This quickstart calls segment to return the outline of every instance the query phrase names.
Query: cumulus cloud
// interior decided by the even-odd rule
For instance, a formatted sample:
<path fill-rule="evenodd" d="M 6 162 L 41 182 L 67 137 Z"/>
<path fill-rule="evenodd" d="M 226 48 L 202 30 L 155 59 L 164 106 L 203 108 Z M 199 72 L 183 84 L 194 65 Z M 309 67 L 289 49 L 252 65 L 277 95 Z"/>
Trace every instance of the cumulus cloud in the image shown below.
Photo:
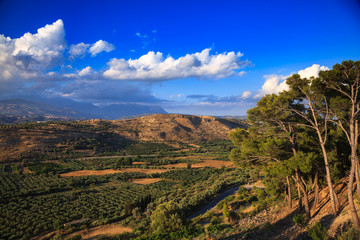
<path fill-rule="evenodd" d="M 318 64 L 313 64 L 312 66 L 304 69 L 305 70 L 301 70 L 297 73 L 299 74 L 301 78 L 308 78 L 313 77 L 317 78 L 319 76 L 319 72 L 321 71 L 330 70 L 329 68 L 325 66 L 321 66 Z"/>
<path fill-rule="evenodd" d="M 80 77 L 85 76 L 91 74 L 92 70 L 93 71 L 91 67 L 89 66 L 83 69 L 79 72 L 79 76 L 82 76 Z"/>
<path fill-rule="evenodd" d="M 79 56 L 85 55 L 87 53 L 88 49 L 90 46 L 90 44 L 86 44 L 82 42 L 82 43 L 75 44 L 70 46 L 69 54 L 72 56 L 76 57 Z"/>
<path fill-rule="evenodd" d="M 63 21 L 60 19 L 55 22 L 42 28 L 38 29 L 37 34 L 26 33 L 21 37 L 14 40 L 14 49 L 11 56 L 28 56 L 38 62 L 45 63 L 49 63 L 53 61 L 53 60 L 62 56 L 62 53 L 66 46 L 64 28 Z"/>
<path fill-rule="evenodd" d="M 169 55 L 165 56 L 161 53 L 150 52 L 136 59 L 130 59 L 114 58 L 109 61 L 105 70 L 97 71 L 90 66 L 85 65 L 82 69 L 77 69 L 75 63 L 72 67 L 69 63 L 79 57 L 94 56 L 102 52 L 109 52 L 115 49 L 113 45 L 103 40 L 92 43 L 81 42 L 67 46 L 63 21 L 60 19 L 55 22 L 40 28 L 35 33 L 26 33 L 22 36 L 14 39 L 0 34 L 0 92 L 2 97 L 28 97 L 40 95 L 44 97 L 57 96 L 96 103 L 116 102 L 151 103 L 175 103 L 185 99 L 182 93 L 170 96 L 170 99 L 177 99 L 171 101 L 161 100 L 152 92 L 151 87 L 153 83 L 175 79 L 180 79 L 194 77 L 201 79 L 214 79 L 232 76 L 242 76 L 245 72 L 240 70 L 251 63 L 241 60 L 242 54 L 233 52 L 210 54 L 210 48 L 191 54 L 187 54 L 178 58 L 174 58 Z M 209 104 L 213 106 L 222 103 L 227 106 L 233 101 L 239 101 L 248 97 L 249 93 L 245 92 L 241 95 L 228 97 L 203 96 L 198 99 L 196 104 Z M 157 32 L 153 31 L 147 35 L 149 39 Z"/>
<path fill-rule="evenodd" d="M 110 52 L 114 50 L 115 49 L 114 45 L 111 44 L 105 41 L 101 40 L 100 40 L 93 44 L 92 44 L 89 50 L 90 54 L 93 56 L 95 56 L 101 52 L 105 51 L 106 52 Z"/>
<path fill-rule="evenodd" d="M 22 37 L 14 39 L 0 35 L 0 81 L 4 81 L 15 78 L 22 79 L 26 79 L 36 77 L 47 69 L 63 59 L 63 52 L 66 47 L 65 34 L 64 28 L 62 20 L 58 20 L 52 24 L 48 25 L 37 30 L 37 33 L 33 34 L 29 33 L 25 33 Z"/>
<path fill-rule="evenodd" d="M 137 59 L 132 60 L 118 59 L 115 58 L 108 62 L 109 68 L 104 73 L 105 77 L 118 80 L 131 80 L 154 81 L 160 81 L 193 77 L 202 78 L 222 78 L 231 76 L 236 74 L 236 70 L 244 67 L 250 64 L 250 62 L 240 60 L 240 57 L 244 55 L 239 52 L 237 53 L 231 52 L 213 55 L 209 55 L 211 49 L 207 48 L 200 52 L 192 54 L 188 54 L 182 57 L 175 59 L 170 56 L 164 58 L 161 52 L 154 53 L 156 52 L 151 51 Z"/>
<path fill-rule="evenodd" d="M 85 54 L 90 53 L 93 57 L 100 53 L 101 52 L 110 52 L 114 50 L 115 49 L 114 45 L 102 40 L 100 40 L 92 44 L 86 44 L 82 42 L 77 44 L 74 44 L 70 46 L 69 53 L 72 58 L 84 56 Z"/>
<path fill-rule="evenodd" d="M 250 97 L 252 93 L 250 93 L 252 92 L 247 90 L 245 91 L 241 94 L 241 98 L 244 99 L 246 99 Z"/>
<path fill-rule="evenodd" d="M 289 87 L 286 83 L 286 79 L 292 75 L 278 75 L 274 74 L 272 75 L 264 75 L 265 81 L 262 87 L 257 93 L 254 97 L 255 98 L 260 98 L 265 95 L 274 93 L 276 94 L 282 91 L 290 89 L 289 88 Z M 313 64 L 312 66 L 304 69 L 297 72 L 300 76 L 302 78 L 318 77 L 320 71 L 330 70 L 329 69 L 329 68 L 325 66 L 321 66 L 317 64 Z"/>

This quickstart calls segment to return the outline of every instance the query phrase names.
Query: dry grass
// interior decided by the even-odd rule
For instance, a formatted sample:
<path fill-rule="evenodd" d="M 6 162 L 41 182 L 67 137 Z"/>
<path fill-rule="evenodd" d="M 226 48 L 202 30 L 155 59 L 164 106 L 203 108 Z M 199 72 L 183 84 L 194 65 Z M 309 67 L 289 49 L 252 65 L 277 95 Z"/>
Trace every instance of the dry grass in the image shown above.
<path fill-rule="evenodd" d="M 150 163 L 148 162 L 133 162 L 133 165 L 150 165 Z"/>
<path fill-rule="evenodd" d="M 132 168 L 126 168 L 128 169 L 113 170 L 115 169 L 95 170 L 86 170 L 76 171 L 60 174 L 61 177 L 79 177 L 84 176 L 99 175 L 103 175 L 119 173 L 130 172 L 137 172 L 146 174 L 157 173 L 162 173 L 170 170 L 166 169 L 152 169 Z"/>
<path fill-rule="evenodd" d="M 124 172 L 120 170 L 108 169 L 104 169 L 106 170 L 86 170 L 76 171 L 60 174 L 61 177 L 78 177 L 82 176 L 99 175 L 103 175 L 119 173 Z"/>
<path fill-rule="evenodd" d="M 120 234 L 126 232 L 130 232 L 133 230 L 130 228 L 124 227 L 121 225 L 117 223 L 112 223 L 114 224 L 111 224 L 100 226 L 87 230 L 85 230 L 71 234 L 70 236 L 79 235 L 81 235 L 82 239 L 96 239 L 96 238 L 101 236 L 102 235 L 113 235 Z"/>
<path fill-rule="evenodd" d="M 141 184 L 144 185 L 158 182 L 164 179 L 158 178 L 142 178 L 140 179 L 133 179 L 132 182 L 137 184 Z"/>

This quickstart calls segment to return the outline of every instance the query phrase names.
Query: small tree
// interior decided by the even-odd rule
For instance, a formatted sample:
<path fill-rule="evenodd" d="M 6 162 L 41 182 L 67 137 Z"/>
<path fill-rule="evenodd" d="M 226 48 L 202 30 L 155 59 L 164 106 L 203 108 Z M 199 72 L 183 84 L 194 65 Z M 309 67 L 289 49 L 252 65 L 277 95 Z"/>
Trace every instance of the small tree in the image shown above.
<path fill-rule="evenodd" d="M 177 230 L 180 230 L 183 226 L 183 225 L 182 221 L 177 212 L 178 208 L 176 204 L 172 202 L 168 202 L 158 206 L 152 214 L 150 220 L 151 218 L 151 228 L 155 234 L 160 233 L 165 234 L 163 233 L 168 233 L 173 232 Z"/>
<path fill-rule="evenodd" d="M 222 212 L 223 212 L 223 216 L 226 218 L 228 218 L 230 214 L 229 207 L 228 209 L 228 204 L 225 202 L 224 201 Z"/>

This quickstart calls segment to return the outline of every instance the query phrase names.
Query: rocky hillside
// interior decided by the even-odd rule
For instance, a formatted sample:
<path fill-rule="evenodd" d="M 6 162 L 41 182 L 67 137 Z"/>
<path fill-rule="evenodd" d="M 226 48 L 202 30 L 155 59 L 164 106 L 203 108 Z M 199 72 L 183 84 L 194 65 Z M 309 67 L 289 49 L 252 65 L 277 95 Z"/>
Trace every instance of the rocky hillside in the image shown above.
<path fill-rule="evenodd" d="M 208 141 L 222 139 L 226 140 L 231 129 L 238 127 L 245 127 L 245 122 L 238 120 L 223 119 L 212 117 L 171 114 L 157 114 L 134 119 L 122 120 L 90 120 L 67 122 L 53 122 L 27 123 L 11 125 L 2 125 L 0 128 L 0 161 L 10 161 L 22 159 L 24 157 L 36 154 L 58 154 L 77 153 L 81 152 L 84 155 L 93 155 L 100 152 L 109 151 L 119 151 L 130 142 L 139 141 L 151 141 L 167 143 L 172 142 L 176 142 L 191 143 L 199 141 Z"/>

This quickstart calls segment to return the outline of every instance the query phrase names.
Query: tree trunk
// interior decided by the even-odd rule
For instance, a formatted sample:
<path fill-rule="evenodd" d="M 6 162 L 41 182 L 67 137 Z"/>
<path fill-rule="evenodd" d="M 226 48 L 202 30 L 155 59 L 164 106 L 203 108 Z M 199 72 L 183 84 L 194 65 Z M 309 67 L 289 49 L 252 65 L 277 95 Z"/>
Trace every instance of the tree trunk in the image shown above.
<path fill-rule="evenodd" d="M 310 219 L 311 216 L 310 211 L 308 198 L 308 194 L 306 190 L 305 189 L 303 190 L 304 200 L 305 214 L 307 219 Z"/>
<path fill-rule="evenodd" d="M 336 193 L 335 192 L 333 188 L 332 182 L 331 180 L 330 169 L 328 161 L 327 152 L 325 148 L 325 145 L 321 140 L 320 143 L 323 155 L 325 165 L 326 173 L 326 178 L 329 190 L 329 194 L 332 208 L 332 211 L 333 215 L 337 215 L 337 213 L 339 209 L 339 204 Z M 318 131 L 319 140 L 320 139 L 322 139 L 321 136 L 320 132 Z"/>
<path fill-rule="evenodd" d="M 357 231 L 359 231 L 360 230 L 360 226 L 356 208 L 355 207 L 353 197 L 353 186 L 355 170 L 355 165 L 354 161 L 352 161 L 352 165 L 350 171 L 348 186 L 348 197 L 349 207 L 350 209 L 353 222 L 354 229 Z"/>
<path fill-rule="evenodd" d="M 289 176 L 286 177 L 287 185 L 287 193 L 288 209 L 291 210 L 292 208 L 292 200 L 291 187 L 290 183 Z"/>
<path fill-rule="evenodd" d="M 360 198 L 360 182 L 359 167 L 359 160 L 357 155 L 356 154 L 355 165 L 355 170 L 356 186 L 356 192 L 358 197 Z"/>
<path fill-rule="evenodd" d="M 303 209 L 302 196 L 300 188 L 300 181 L 297 170 L 296 173 L 296 178 L 295 182 L 297 183 L 297 188 L 299 201 L 298 204 L 300 211 L 304 210 Z"/>
<path fill-rule="evenodd" d="M 354 120 L 353 117 L 350 121 L 350 126 L 349 124 L 350 130 L 350 137 L 351 157 L 351 166 L 348 185 L 348 200 L 354 227 L 355 230 L 360 230 L 360 226 L 356 208 L 355 208 L 353 196 L 353 186 L 355 173 L 357 164 L 356 165 L 357 157 L 357 146 L 358 140 L 357 142 L 358 135 L 355 133 L 359 132 L 354 128 L 358 125 L 356 124 L 356 126 Z"/>
<path fill-rule="evenodd" d="M 318 177 L 318 172 L 316 172 L 316 175 L 315 175 L 313 187 L 314 191 L 314 200 L 313 207 L 315 210 L 318 205 L 319 197 L 319 192 Z"/>
<path fill-rule="evenodd" d="M 305 214 L 307 219 L 310 219 L 311 215 L 310 214 L 310 210 L 309 206 L 308 195 L 306 185 L 303 184 L 304 181 L 305 182 L 301 176 L 301 179 L 303 182 L 301 182 L 299 177 L 297 176 L 296 180 L 295 178 L 294 178 L 300 188 L 303 193 L 304 198 L 304 202 Z"/>

